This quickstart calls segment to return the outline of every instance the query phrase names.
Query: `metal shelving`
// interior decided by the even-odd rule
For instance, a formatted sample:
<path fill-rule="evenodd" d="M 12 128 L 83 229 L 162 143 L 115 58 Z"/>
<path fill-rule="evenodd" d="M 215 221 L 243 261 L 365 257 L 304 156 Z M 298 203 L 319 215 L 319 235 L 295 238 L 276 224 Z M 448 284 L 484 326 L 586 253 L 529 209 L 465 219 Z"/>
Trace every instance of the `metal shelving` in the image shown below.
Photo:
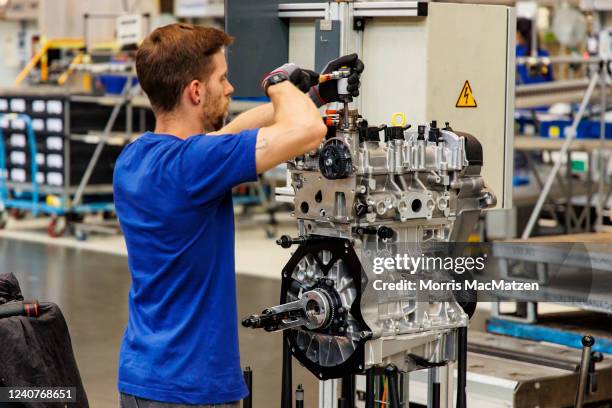
<path fill-rule="evenodd" d="M 13 196 L 37 199 L 40 193 L 40 204 L 32 203 L 33 213 L 48 213 L 54 216 L 49 227 L 49 235 L 62 235 L 69 221 L 82 219 L 83 215 L 92 212 L 114 212 L 114 206 L 112 200 L 112 164 L 108 160 L 114 161 L 119 153 L 117 146 L 123 146 L 133 135 L 133 107 L 130 101 L 134 90 L 129 76 L 121 96 L 88 96 L 71 94 L 68 90 L 54 87 L 24 88 L 11 88 L 0 91 L 0 96 L 5 113 L 12 113 L 14 107 L 19 108 L 17 113 L 26 114 L 42 121 L 43 125 L 35 138 L 37 149 L 42 151 L 41 155 L 43 159 L 49 144 L 46 138 L 57 137 L 57 151 L 53 152 L 56 166 L 53 172 L 46 167 L 42 177 L 32 174 L 17 180 L 8 180 L 6 186 Z M 74 123 L 83 120 L 76 107 L 83 103 L 93 103 L 106 108 L 112 108 L 109 116 L 104 119 L 104 110 L 98 110 L 97 122 L 106 122 L 103 130 L 85 133 L 75 132 Z M 51 133 L 44 125 L 48 112 L 44 110 L 35 111 L 34 106 L 48 106 L 48 101 L 53 101 L 56 111 L 51 115 L 58 123 Z M 112 131 L 120 112 L 125 109 L 125 131 Z M 13 122 L 4 123 L 7 132 L 16 133 Z M 115 146 L 113 150 L 103 155 L 103 151 L 107 145 Z M 31 206 L 23 204 L 22 210 L 29 210 Z M 24 159 L 24 173 L 28 170 Z M 78 160 L 78 167 L 73 167 L 77 164 L 72 160 Z M 15 201 L 16 208 L 22 204 Z M 53 180 L 47 176 L 53 173 Z M 25 145 L 18 147 L 25 150 Z M 7 170 L 6 177 L 11 177 Z M 9 144 L 10 148 L 17 148 Z"/>

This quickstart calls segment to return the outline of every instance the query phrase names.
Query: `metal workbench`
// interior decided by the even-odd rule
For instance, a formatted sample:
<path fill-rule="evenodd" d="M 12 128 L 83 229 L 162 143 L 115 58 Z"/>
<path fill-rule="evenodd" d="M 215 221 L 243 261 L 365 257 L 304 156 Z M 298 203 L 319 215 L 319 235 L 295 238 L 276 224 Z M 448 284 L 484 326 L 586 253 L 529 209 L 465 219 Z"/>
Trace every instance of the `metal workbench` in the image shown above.
<path fill-rule="evenodd" d="M 527 291 L 520 293 L 500 293 L 498 299 L 518 302 L 516 313 L 501 313 L 499 302 L 493 304 L 492 317 L 504 320 L 532 324 L 538 321 L 537 302 L 548 302 L 608 314 L 612 313 L 612 234 L 605 232 L 535 237 L 524 240 L 494 243 L 493 252 L 500 262 L 505 262 L 509 271 L 511 265 L 514 270 L 536 270 L 538 274 L 531 277 L 522 274 L 520 280 L 538 282 L 544 287 L 535 293 Z M 551 270 L 559 284 L 548 286 Z"/>
<path fill-rule="evenodd" d="M 581 352 L 575 349 L 470 330 L 468 337 L 467 407 L 475 408 L 568 408 L 573 406 L 578 385 L 577 368 L 580 362 Z M 606 403 L 612 402 L 612 363 L 611 356 L 605 355 L 604 360 L 596 365 L 598 387 L 596 392 L 587 396 L 586 403 L 602 403 L 601 407 L 607 407 Z M 410 373 L 410 402 L 422 406 L 427 406 L 427 369 Z M 357 376 L 357 390 L 365 390 L 365 377 Z M 356 407 L 364 407 L 362 401 Z"/>

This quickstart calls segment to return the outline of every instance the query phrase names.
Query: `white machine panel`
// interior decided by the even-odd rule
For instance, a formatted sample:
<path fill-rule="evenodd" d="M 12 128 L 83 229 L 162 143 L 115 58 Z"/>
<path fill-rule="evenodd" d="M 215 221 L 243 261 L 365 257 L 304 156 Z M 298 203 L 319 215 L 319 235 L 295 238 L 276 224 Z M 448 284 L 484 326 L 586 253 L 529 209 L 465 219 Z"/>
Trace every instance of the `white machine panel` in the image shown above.
<path fill-rule="evenodd" d="M 397 17 L 393 16 L 366 18 L 364 32 L 348 31 L 352 37 L 343 48 L 343 53 L 358 51 L 366 67 L 362 77 L 361 96 L 356 102 L 362 114 L 372 124 L 390 123 L 394 112 L 404 112 L 409 124 L 424 124 L 436 119 L 441 127 L 448 120 L 453 129 L 473 134 L 483 145 L 484 163 L 482 174 L 488 185 L 497 197 L 497 208 L 512 208 L 513 135 L 515 64 L 515 14 L 513 8 L 502 6 L 437 3 L 429 3 L 427 17 Z M 314 67 L 314 18 L 292 18 L 290 23 L 289 54 L 299 64 L 306 67 Z M 467 80 L 471 91 L 471 99 L 462 101 L 469 107 L 456 107 Z"/>
<path fill-rule="evenodd" d="M 514 33 L 515 19 L 512 8 L 500 6 L 430 3 L 428 17 L 415 19 L 375 19 L 367 21 L 363 37 L 362 55 L 366 68 L 362 81 L 363 115 L 373 124 L 388 122 L 395 111 L 405 112 L 408 123 L 424 123 L 436 119 L 441 127 L 448 120 L 454 129 L 473 134 L 482 143 L 484 158 L 483 177 L 498 199 L 498 208 L 511 208 L 513 154 L 512 153 L 514 97 Z M 466 80 L 471 91 L 471 97 L 465 93 Z"/>

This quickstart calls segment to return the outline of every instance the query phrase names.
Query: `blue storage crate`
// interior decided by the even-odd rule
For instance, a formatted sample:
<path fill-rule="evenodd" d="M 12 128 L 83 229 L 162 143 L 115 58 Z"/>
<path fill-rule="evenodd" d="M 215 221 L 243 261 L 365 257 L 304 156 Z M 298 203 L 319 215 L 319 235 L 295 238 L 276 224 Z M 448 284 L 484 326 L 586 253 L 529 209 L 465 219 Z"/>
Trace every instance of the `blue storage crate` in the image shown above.
<path fill-rule="evenodd" d="M 572 121 L 568 119 L 558 119 L 556 120 L 544 121 L 540 122 L 540 134 L 542 137 L 553 138 L 565 138 L 567 130 L 571 127 Z M 584 120 L 579 123 L 576 134 L 576 139 L 598 139 L 600 136 L 600 122 L 593 120 Z M 606 139 L 612 139 L 612 123 L 606 121 Z"/>
<path fill-rule="evenodd" d="M 520 134 L 525 134 L 526 132 L 526 127 L 532 125 L 530 126 L 535 126 L 535 123 L 533 119 L 522 117 L 520 117 L 515 119 L 517 133 Z"/>
<path fill-rule="evenodd" d="M 516 187 L 528 185 L 530 184 L 530 178 L 526 176 L 516 175 L 514 175 L 513 178 L 513 187 Z"/>
<path fill-rule="evenodd" d="M 524 134 L 527 126 L 535 127 L 535 121 L 533 115 L 530 111 L 520 110 L 520 109 L 515 111 L 515 129 L 517 134 Z"/>
<path fill-rule="evenodd" d="M 601 134 L 601 125 L 600 121 L 591 120 L 593 121 L 587 121 L 588 125 L 588 129 L 587 134 L 584 138 L 599 139 Z M 605 127 L 605 133 L 606 139 L 612 139 L 612 122 L 606 122 Z"/>
<path fill-rule="evenodd" d="M 97 78 L 102 84 L 107 94 L 116 95 L 120 94 L 124 88 L 127 81 L 127 77 L 119 75 L 105 74 L 107 75 L 101 75 Z M 138 78 L 132 78 L 132 87 L 138 83 Z"/>

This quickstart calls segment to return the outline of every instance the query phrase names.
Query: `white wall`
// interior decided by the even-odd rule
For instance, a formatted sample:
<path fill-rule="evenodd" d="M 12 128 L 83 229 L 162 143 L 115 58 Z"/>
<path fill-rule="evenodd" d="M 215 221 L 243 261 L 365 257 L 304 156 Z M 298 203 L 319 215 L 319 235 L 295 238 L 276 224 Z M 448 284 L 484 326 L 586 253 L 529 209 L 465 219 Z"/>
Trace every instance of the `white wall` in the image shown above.
<path fill-rule="evenodd" d="M 91 14 L 102 13 L 117 13 L 124 12 L 123 7 L 124 0 L 54 0 L 40 2 L 39 23 L 41 33 L 48 38 L 82 38 L 84 31 L 84 21 L 83 16 L 86 12 Z M 110 41 L 114 40 L 114 32 L 115 22 L 114 18 L 92 18 L 88 25 L 88 44 Z M 157 0 L 127 0 L 129 13 L 150 13 L 152 18 L 157 17 Z"/>
<path fill-rule="evenodd" d="M 38 33 L 36 22 L 21 23 L 14 21 L 10 21 L 0 20 L 0 87 L 4 87 L 12 85 L 18 74 L 30 58 L 31 54 L 31 38 Z M 21 35 L 23 35 L 22 40 L 22 44 L 20 44 Z"/>

